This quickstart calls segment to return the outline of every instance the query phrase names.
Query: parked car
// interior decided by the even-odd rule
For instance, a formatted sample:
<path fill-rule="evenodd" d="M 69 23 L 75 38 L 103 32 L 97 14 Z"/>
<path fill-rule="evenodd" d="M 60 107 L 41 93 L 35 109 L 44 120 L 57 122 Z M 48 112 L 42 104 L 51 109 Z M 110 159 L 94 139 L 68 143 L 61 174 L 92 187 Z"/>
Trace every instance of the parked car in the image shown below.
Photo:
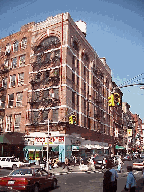
<path fill-rule="evenodd" d="M 140 159 L 137 159 L 133 164 L 133 169 L 142 170 L 144 166 L 144 160 Z"/>
<path fill-rule="evenodd" d="M 127 155 L 122 158 L 123 161 L 131 161 L 132 160 L 132 156 L 127 154 Z"/>
<path fill-rule="evenodd" d="M 0 168 L 9 168 L 14 169 L 18 168 L 22 166 L 29 166 L 29 163 L 26 163 L 18 161 L 18 159 L 11 157 L 2 157 L 0 160 Z"/>
<path fill-rule="evenodd" d="M 12 171 L 8 176 L 0 177 L 0 191 L 25 191 L 29 192 L 33 191 L 35 192 L 40 190 L 44 190 L 50 187 L 54 189 L 57 185 L 57 178 L 51 173 L 49 173 L 43 169 L 39 166 L 36 166 L 32 167 L 23 167 Z"/>
<path fill-rule="evenodd" d="M 94 158 L 93 159 L 95 167 L 96 168 L 100 168 L 101 169 L 105 168 L 109 168 L 111 163 L 113 167 L 114 165 L 113 159 L 108 156 L 97 156 Z M 103 159 L 104 161 L 104 157 L 106 160 L 106 164 L 104 164 Z"/>
<path fill-rule="evenodd" d="M 141 153 L 140 156 L 140 158 L 144 159 L 144 153 Z"/>

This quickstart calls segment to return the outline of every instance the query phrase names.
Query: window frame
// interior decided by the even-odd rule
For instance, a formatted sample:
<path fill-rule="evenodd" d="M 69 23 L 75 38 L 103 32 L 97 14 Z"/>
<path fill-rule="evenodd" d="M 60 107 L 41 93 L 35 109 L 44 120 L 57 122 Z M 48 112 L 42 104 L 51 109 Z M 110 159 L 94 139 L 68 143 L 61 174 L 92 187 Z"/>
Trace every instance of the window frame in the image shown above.
<path fill-rule="evenodd" d="M 16 75 L 14 74 L 12 75 L 10 75 L 10 83 L 9 88 L 17 86 L 16 85 Z M 15 77 L 15 79 L 13 82 L 12 80 L 13 77 Z M 12 87 L 12 81 L 13 83 L 14 81 L 14 85 Z"/>
<path fill-rule="evenodd" d="M 25 49 L 27 47 L 27 38 L 25 37 L 23 37 L 21 41 L 21 49 Z M 24 41 L 25 39 L 26 41 Z"/>
<path fill-rule="evenodd" d="M 19 58 L 19 67 L 24 67 L 25 65 L 26 55 L 24 54 L 25 55 L 21 55 Z M 22 58 L 23 57 L 25 58 Z"/>
<path fill-rule="evenodd" d="M 24 72 L 20 72 L 22 73 L 18 73 L 18 86 L 20 86 L 24 85 Z M 21 76 L 23 73 L 23 79 L 20 78 L 20 74 Z"/>
<path fill-rule="evenodd" d="M 12 58 L 11 67 L 13 69 L 15 69 L 17 66 L 17 57 L 13 57 L 15 58 Z M 15 59 L 15 63 L 14 61 Z"/>
<path fill-rule="evenodd" d="M 17 92 L 16 95 L 16 107 L 21 107 L 22 105 L 23 93 L 24 92 Z M 18 94 L 21 94 L 21 100 L 18 100 Z"/>
<path fill-rule="evenodd" d="M 8 94 L 8 108 L 13 108 L 14 106 L 14 93 L 10 94 Z M 13 95 L 13 99 L 10 99 L 10 96 Z M 13 102 L 11 106 L 10 103 L 10 102 Z"/>
<path fill-rule="evenodd" d="M 20 128 L 21 120 L 21 113 L 17 114 L 15 114 L 14 117 L 14 130 L 19 130 Z M 19 117 L 20 117 L 20 120 L 18 126 L 16 126 L 16 116 Z M 17 127 L 17 128 L 16 129 L 16 127 Z"/>
<path fill-rule="evenodd" d="M 19 47 L 19 43 L 17 39 L 13 44 L 13 52 L 17 52 Z"/>
<path fill-rule="evenodd" d="M 12 123 L 12 115 L 8 115 L 10 116 L 6 116 L 6 132 L 11 132 L 11 131 L 12 125 L 11 127 Z"/>

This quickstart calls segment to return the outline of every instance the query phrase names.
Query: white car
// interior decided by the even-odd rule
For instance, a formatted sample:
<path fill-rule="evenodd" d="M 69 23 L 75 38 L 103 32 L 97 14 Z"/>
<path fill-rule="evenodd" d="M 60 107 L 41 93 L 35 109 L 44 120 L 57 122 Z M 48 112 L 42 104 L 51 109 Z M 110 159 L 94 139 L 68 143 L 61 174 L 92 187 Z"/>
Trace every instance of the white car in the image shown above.
<path fill-rule="evenodd" d="M 9 157 L 1 157 L 0 160 L 0 168 L 11 168 L 12 169 L 19 168 L 19 167 L 27 165 L 27 163 L 21 162 L 16 159 L 17 158 Z"/>

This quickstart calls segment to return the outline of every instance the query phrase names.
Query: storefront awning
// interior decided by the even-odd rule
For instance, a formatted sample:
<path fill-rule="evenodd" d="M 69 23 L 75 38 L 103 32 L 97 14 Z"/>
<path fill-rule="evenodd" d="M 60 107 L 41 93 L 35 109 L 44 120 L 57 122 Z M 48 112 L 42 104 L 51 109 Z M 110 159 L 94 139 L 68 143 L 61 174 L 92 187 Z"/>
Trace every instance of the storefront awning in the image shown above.
<path fill-rule="evenodd" d="M 3 143 L 3 140 L 4 136 L 2 135 L 0 135 L 0 143 Z"/>
<path fill-rule="evenodd" d="M 115 149 L 126 149 L 122 146 L 119 146 L 117 145 L 116 144 Z"/>
<path fill-rule="evenodd" d="M 37 150 L 35 151 L 39 151 L 42 150 L 42 146 L 37 146 L 33 145 L 31 146 L 26 146 L 22 149 L 24 150 L 33 151 Z"/>

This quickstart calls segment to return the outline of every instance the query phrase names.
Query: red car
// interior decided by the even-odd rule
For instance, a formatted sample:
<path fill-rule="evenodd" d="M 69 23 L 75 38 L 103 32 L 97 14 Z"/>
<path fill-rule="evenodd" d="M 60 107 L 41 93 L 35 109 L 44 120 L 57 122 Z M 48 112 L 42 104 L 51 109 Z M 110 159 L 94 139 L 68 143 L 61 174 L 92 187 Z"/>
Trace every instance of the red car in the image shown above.
<path fill-rule="evenodd" d="M 43 169 L 39 167 L 23 167 L 12 171 L 8 176 L 0 177 L 0 191 L 15 191 L 19 192 L 20 191 L 24 192 L 25 191 L 30 192 L 28 191 L 38 192 L 41 190 L 47 189 L 48 187 L 55 188 L 57 187 L 57 180 L 55 176 L 51 173 L 49 173 Z"/>

